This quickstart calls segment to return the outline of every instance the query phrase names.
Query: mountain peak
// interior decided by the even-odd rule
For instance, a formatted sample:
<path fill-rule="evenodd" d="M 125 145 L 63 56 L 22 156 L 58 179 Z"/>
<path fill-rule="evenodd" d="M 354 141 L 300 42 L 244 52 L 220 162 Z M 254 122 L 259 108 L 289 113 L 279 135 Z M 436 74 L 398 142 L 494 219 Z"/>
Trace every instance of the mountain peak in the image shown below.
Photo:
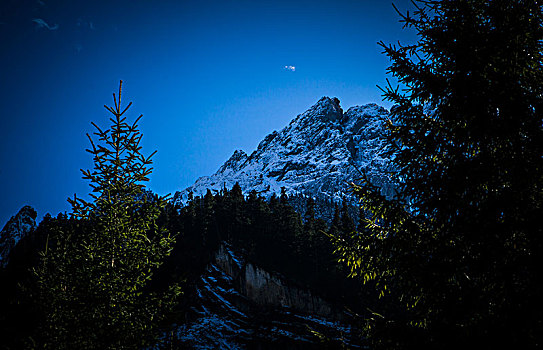
<path fill-rule="evenodd" d="M 335 97 L 331 98 L 326 96 L 324 96 L 305 113 L 304 114 L 313 116 L 314 115 L 319 116 L 321 120 L 326 121 L 332 121 L 341 120 L 343 116 L 343 111 L 340 105 L 339 99 Z"/>
<path fill-rule="evenodd" d="M 389 112 L 385 108 L 374 103 L 370 103 L 365 105 L 350 107 L 344 114 L 341 123 L 346 132 L 351 132 L 356 134 L 363 133 L 368 133 L 370 129 L 377 129 L 373 131 L 376 131 L 381 128 L 382 119 L 380 120 L 379 116 L 388 116 Z"/>
<path fill-rule="evenodd" d="M 388 185 L 386 173 L 387 159 L 381 155 L 384 141 L 382 137 L 383 121 L 388 114 L 387 110 L 375 104 L 351 107 L 344 113 L 337 98 L 322 97 L 316 104 L 295 118 L 282 130 L 273 132 L 266 136 L 249 156 L 239 149 L 225 162 L 215 174 L 201 177 L 190 187 L 175 194 L 174 201 L 181 204 L 186 203 L 188 193 L 193 192 L 195 196 L 203 196 L 208 189 L 220 190 L 224 187 L 230 188 L 237 182 L 245 193 L 255 190 L 263 196 L 268 197 L 285 187 L 287 194 L 303 194 L 328 200 L 340 200 L 345 197 L 349 197 L 349 183 L 357 181 L 360 176 L 359 169 L 365 171 L 375 184 L 381 186 L 385 195 L 392 193 L 392 188 Z"/>

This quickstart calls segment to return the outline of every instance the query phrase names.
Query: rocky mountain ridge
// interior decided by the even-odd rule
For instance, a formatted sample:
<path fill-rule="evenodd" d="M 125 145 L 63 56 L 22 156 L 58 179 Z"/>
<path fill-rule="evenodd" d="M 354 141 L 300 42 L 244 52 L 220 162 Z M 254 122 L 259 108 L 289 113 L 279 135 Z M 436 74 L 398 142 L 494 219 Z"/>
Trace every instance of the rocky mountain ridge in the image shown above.
<path fill-rule="evenodd" d="M 349 195 L 349 183 L 360 179 L 363 170 L 373 181 L 382 187 L 385 194 L 391 194 L 391 187 L 388 182 L 387 172 L 388 160 L 381 155 L 384 142 L 382 135 L 384 121 L 388 115 L 388 110 L 375 104 L 351 107 L 344 113 L 337 98 L 323 97 L 309 109 L 292 120 L 286 127 L 279 131 L 274 131 L 265 137 L 250 155 L 242 150 L 236 150 L 230 158 L 213 175 L 200 177 L 193 185 L 174 194 L 174 203 L 185 204 L 191 192 L 196 196 L 203 196 L 208 189 L 219 191 L 225 187 L 229 189 L 238 181 L 244 193 L 254 190 L 265 197 L 280 193 L 282 186 L 289 195 L 300 194 L 338 201 Z"/>
<path fill-rule="evenodd" d="M 27 205 L 20 209 L 20 211 L 15 215 L 11 217 L 0 232 L 0 267 L 4 267 L 8 262 L 10 252 L 17 243 L 31 232 L 35 230 L 37 213 L 33 208 Z"/>

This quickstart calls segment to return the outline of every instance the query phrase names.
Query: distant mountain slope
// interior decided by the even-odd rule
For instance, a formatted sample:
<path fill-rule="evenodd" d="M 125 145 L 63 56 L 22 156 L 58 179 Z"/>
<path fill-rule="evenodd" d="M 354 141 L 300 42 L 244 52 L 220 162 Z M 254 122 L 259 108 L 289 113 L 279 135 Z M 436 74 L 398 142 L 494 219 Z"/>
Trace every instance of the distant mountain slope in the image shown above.
<path fill-rule="evenodd" d="M 0 267 L 3 267 L 8 263 L 9 255 L 14 246 L 23 238 L 31 232 L 35 230 L 36 226 L 35 220 L 37 215 L 36 211 L 31 206 L 24 206 L 16 215 L 11 217 L 0 233 Z"/>
<path fill-rule="evenodd" d="M 242 150 L 236 150 L 214 175 L 201 177 L 191 186 L 174 194 L 174 201 L 178 203 L 186 203 L 190 191 L 196 196 L 205 194 L 207 189 L 219 190 L 225 187 L 229 189 L 238 181 L 245 194 L 254 189 L 267 198 L 273 193 L 280 193 L 281 187 L 285 187 L 287 194 L 303 194 L 311 196 L 339 200 L 348 193 L 348 183 L 360 178 L 359 170 L 365 170 L 375 182 L 383 187 L 385 193 L 390 192 L 385 171 L 387 160 L 380 156 L 383 140 L 380 134 L 383 119 L 389 114 L 387 110 L 375 104 L 351 107 L 344 113 L 337 98 L 323 97 L 307 111 L 299 115 L 280 131 L 274 131 L 262 140 L 255 151 L 248 155 Z"/>

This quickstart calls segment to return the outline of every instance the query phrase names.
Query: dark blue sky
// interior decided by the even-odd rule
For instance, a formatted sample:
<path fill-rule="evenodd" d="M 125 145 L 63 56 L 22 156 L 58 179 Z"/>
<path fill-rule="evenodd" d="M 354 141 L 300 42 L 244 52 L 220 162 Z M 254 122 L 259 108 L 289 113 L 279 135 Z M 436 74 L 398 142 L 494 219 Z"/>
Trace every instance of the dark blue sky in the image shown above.
<path fill-rule="evenodd" d="M 385 84 L 387 60 L 377 42 L 413 42 L 414 32 L 403 30 L 390 1 L 205 1 L 174 1 L 128 0 L 122 1 L 0 0 L 0 227 L 26 203 L 38 210 L 39 216 L 71 210 L 65 198 L 76 193 L 81 197 L 89 191 L 88 183 L 81 179 L 80 168 L 92 168 L 90 155 L 84 151 L 89 145 L 84 133 L 93 131 L 90 121 L 106 127 L 108 114 L 102 105 L 112 103 L 112 92 L 117 91 L 119 78 L 124 80 L 123 93 L 124 101 L 134 101 L 130 116 L 144 115 L 141 124 L 144 152 L 148 154 L 157 149 L 149 188 L 160 194 L 172 193 L 193 183 L 199 176 L 212 174 L 238 148 L 250 153 L 265 135 L 286 126 L 291 119 L 308 108 L 323 96 L 338 96 L 344 108 L 370 102 L 384 103 L 376 86 Z M 411 7 L 408 0 L 394 0 L 400 10 Z"/>

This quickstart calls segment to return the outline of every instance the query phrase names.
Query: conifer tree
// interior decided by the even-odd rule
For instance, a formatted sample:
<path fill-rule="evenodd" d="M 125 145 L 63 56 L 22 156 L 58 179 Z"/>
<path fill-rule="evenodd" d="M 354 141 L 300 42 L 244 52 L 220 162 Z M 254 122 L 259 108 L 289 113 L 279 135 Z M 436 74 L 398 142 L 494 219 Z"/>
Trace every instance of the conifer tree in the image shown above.
<path fill-rule="evenodd" d="M 276 194 L 274 193 L 273 192 L 269 200 L 269 206 L 271 211 L 275 213 L 278 211 L 279 201 Z"/>
<path fill-rule="evenodd" d="M 381 44 L 391 60 L 389 71 L 403 85 L 402 89 L 390 87 L 384 89 L 384 97 L 394 104 L 387 125 L 387 153 L 397 171 L 394 175 L 398 194 L 392 201 L 386 198 L 368 181 L 354 188 L 362 200 L 368 231 L 335 241 L 339 251 L 350 264 L 352 273 L 375 283 L 380 294 L 396 300 L 403 312 L 375 314 L 369 321 L 371 339 L 387 348 L 408 346 L 409 334 L 417 345 L 473 346 L 480 340 L 486 347 L 512 345 L 516 348 L 541 346 L 543 330 L 542 280 L 543 194 L 543 121 L 542 116 L 543 94 L 543 19 L 541 3 L 535 0 L 509 0 L 497 1 L 475 0 L 435 1 L 415 1 L 417 8 L 413 15 L 402 15 L 402 21 L 417 32 L 419 41 L 409 46 Z"/>
<path fill-rule="evenodd" d="M 283 205 L 288 205 L 288 196 L 286 192 L 286 188 L 285 187 L 281 187 L 280 198 L 280 203 Z"/>
<path fill-rule="evenodd" d="M 156 340 L 159 323 L 174 304 L 180 292 L 177 286 L 173 285 L 166 291 L 155 293 L 150 292 L 151 278 L 173 247 L 174 239 L 165 230 L 157 225 L 157 220 L 167 198 L 150 195 L 143 191 L 145 182 L 152 171 L 151 158 L 156 151 L 147 157 L 142 154 L 140 144 L 142 137 L 137 124 L 142 115 L 131 124 L 124 115 L 131 103 L 123 109 L 121 105 L 122 80 L 117 97 L 113 94 L 115 107 L 104 106 L 112 115 L 110 128 L 103 130 L 95 124 L 97 141 L 88 135 L 91 146 L 87 151 L 93 156 L 94 170 L 82 170 L 83 178 L 90 181 L 92 202 L 75 197 L 69 201 L 73 208 L 72 216 L 78 220 L 69 228 L 60 230 L 49 238 L 48 246 L 42 254 L 40 267 L 35 270 L 40 293 L 40 302 L 47 316 L 41 334 L 44 348 L 63 349 L 133 349 L 152 344 Z"/>
<path fill-rule="evenodd" d="M 315 202 L 313 198 L 312 197 L 308 197 L 306 203 L 306 210 L 304 216 L 304 230 L 305 236 L 309 238 L 309 239 L 313 239 L 316 233 L 315 230 Z"/>
<path fill-rule="evenodd" d="M 233 232 L 238 232 L 242 233 L 242 238 L 246 231 L 246 222 L 243 211 L 243 207 L 245 202 L 241 187 L 237 181 L 230 191 L 225 194 L 225 199 L 227 202 L 227 206 L 225 211 L 225 215 L 232 217 L 231 224 L 229 230 L 229 238 L 233 238 L 232 237 Z"/>
<path fill-rule="evenodd" d="M 342 207 L 340 213 L 340 231 L 347 235 L 351 234 L 355 229 L 355 225 L 353 220 L 349 213 L 349 207 L 347 203 L 347 201 L 343 200 Z"/>
<path fill-rule="evenodd" d="M 337 203 L 334 203 L 334 212 L 331 224 L 329 229 L 328 232 L 330 235 L 335 236 L 341 235 L 342 237 L 341 226 L 341 215 L 339 207 Z"/>
<path fill-rule="evenodd" d="M 203 228 L 202 233 L 202 240 L 204 245 L 209 244 L 213 246 L 216 246 L 212 244 L 217 244 L 220 239 L 216 220 L 217 216 L 215 210 L 215 199 L 209 188 L 206 192 L 203 199 L 203 208 L 204 212 L 202 220 Z"/>
<path fill-rule="evenodd" d="M 356 229 L 358 232 L 362 232 L 366 229 L 366 225 L 365 212 L 363 207 L 361 206 L 359 209 L 359 214 L 358 221 Z"/>

